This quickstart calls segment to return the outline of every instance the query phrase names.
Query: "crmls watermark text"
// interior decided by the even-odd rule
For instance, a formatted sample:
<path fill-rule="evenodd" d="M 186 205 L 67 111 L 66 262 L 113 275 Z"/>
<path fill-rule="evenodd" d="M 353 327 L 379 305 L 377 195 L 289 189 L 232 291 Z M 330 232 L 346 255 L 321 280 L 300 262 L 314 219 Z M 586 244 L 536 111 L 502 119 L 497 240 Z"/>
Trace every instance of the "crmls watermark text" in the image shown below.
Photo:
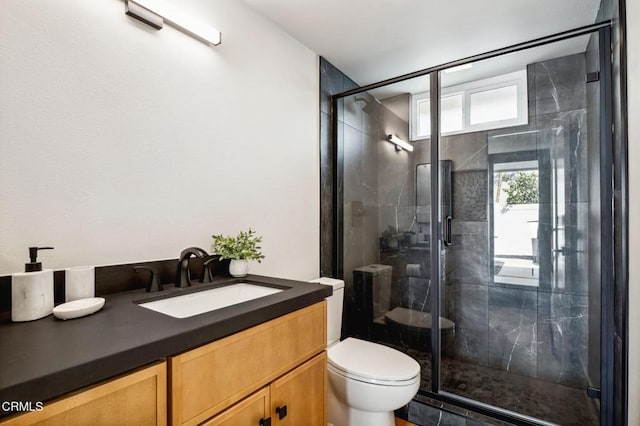
<path fill-rule="evenodd" d="M 38 402 L 26 401 L 3 401 L 1 405 L 2 411 L 7 412 L 23 412 L 38 411 L 42 411 L 44 406 L 43 402 L 37 401 Z"/>

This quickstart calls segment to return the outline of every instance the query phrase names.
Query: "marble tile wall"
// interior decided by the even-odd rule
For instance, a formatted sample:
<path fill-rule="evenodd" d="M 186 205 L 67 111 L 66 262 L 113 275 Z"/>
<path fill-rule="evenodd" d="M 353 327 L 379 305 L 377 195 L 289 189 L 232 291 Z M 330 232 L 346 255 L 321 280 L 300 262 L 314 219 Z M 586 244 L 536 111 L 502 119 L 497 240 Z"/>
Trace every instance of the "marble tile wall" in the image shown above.
<path fill-rule="evenodd" d="M 409 276 L 405 278 L 404 289 L 402 297 L 402 306 L 406 307 L 413 310 L 423 312 L 431 312 L 431 282 L 430 278 Z"/>
<path fill-rule="evenodd" d="M 534 64 L 534 76 L 536 103 L 535 116 L 564 111 L 571 111 L 585 108 L 585 58 L 583 53 L 565 56 L 540 62 Z"/>
<path fill-rule="evenodd" d="M 493 368 L 527 376 L 537 369 L 538 362 L 538 354 L 537 347 L 538 341 L 537 294 L 536 290 L 527 290 L 497 287 L 489 287 L 488 311 L 489 331 L 489 366 Z"/>
<path fill-rule="evenodd" d="M 445 136 L 441 138 L 441 158 L 453 161 L 453 171 L 474 171 L 487 170 L 488 165 L 487 160 L 487 132 L 482 131 L 457 135 Z"/>
<path fill-rule="evenodd" d="M 411 226 L 415 210 L 415 192 L 414 188 L 415 170 L 411 165 L 416 156 L 415 151 L 411 153 L 404 150 L 397 151 L 394 145 L 385 141 L 387 134 L 394 134 L 405 140 L 409 140 L 409 124 L 384 106 L 378 108 L 379 113 L 376 128 L 377 145 L 379 161 L 378 166 L 378 185 L 380 216 L 379 231 L 381 232 L 391 226 L 403 232 L 408 231 Z"/>
<path fill-rule="evenodd" d="M 556 383 L 561 383 L 576 387 L 586 388 L 587 382 L 584 371 L 586 367 L 581 361 L 587 358 L 586 354 L 588 341 L 587 328 L 588 320 L 588 296 L 575 295 L 557 292 L 538 292 L 538 340 L 538 354 L 537 377 Z"/>
<path fill-rule="evenodd" d="M 449 276 L 451 283 L 456 284 L 462 284 L 487 285 L 490 279 L 489 262 L 489 256 L 488 229 L 486 221 L 468 221 L 463 218 L 456 217 L 453 221 L 453 243 L 449 248 L 449 255 L 452 266 Z"/>
<path fill-rule="evenodd" d="M 455 322 L 456 332 L 453 344 L 454 348 L 453 355 L 456 359 L 483 366 L 487 366 L 489 362 L 489 345 L 488 320 L 489 312 L 488 285 L 476 284 L 457 283 L 448 294 L 449 298 L 446 302 L 451 315 L 450 319 Z"/>
<path fill-rule="evenodd" d="M 375 163 L 377 154 L 371 147 L 370 139 L 364 117 L 359 109 L 354 97 L 339 100 L 335 112 L 337 129 L 333 129 L 331 95 L 359 87 L 351 79 L 321 56 L 320 61 L 320 194 L 321 198 L 320 251 L 320 276 L 338 276 L 344 270 L 374 262 L 377 257 L 377 210 L 370 206 L 377 204 L 376 179 L 374 169 L 363 168 L 364 161 Z M 353 305 L 353 283 L 348 273 L 345 277 L 345 315 L 343 315 L 343 333 L 348 333 L 354 321 L 348 307 Z M 344 232 L 344 240 L 349 246 L 336 246 L 334 239 L 334 226 Z M 333 204 L 334 190 L 344 194 L 345 202 L 337 206 Z M 334 177 L 334 162 L 345 172 Z M 344 220 L 334 224 L 334 208 Z M 343 151 L 334 159 L 335 145 L 336 141 Z M 334 257 L 342 260 L 334 264 Z M 338 137 L 334 142 L 333 133 Z"/>
<path fill-rule="evenodd" d="M 344 137 L 344 102 L 339 102 L 336 112 L 338 119 L 338 128 L 334 130 L 331 116 L 332 108 L 330 96 L 358 87 L 353 81 L 325 59 L 321 57 L 319 66 L 320 80 L 320 133 L 319 137 L 320 149 L 320 206 L 321 210 L 320 215 L 321 220 L 320 227 L 320 276 L 335 276 L 336 272 L 333 262 L 334 252 L 333 229 L 335 225 L 333 217 L 334 207 L 333 203 L 334 185 L 334 148 L 333 132 L 337 133 L 338 137 Z"/>

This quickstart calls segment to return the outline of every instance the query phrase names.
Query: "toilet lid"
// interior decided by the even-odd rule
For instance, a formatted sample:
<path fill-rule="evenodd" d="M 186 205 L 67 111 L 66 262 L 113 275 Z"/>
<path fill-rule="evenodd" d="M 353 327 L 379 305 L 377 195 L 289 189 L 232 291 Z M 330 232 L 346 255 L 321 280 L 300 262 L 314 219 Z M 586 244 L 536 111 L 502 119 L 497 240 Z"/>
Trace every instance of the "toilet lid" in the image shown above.
<path fill-rule="evenodd" d="M 328 362 L 330 366 L 336 368 L 351 377 L 371 382 L 390 382 L 405 381 L 415 379 L 420 373 L 420 366 L 414 359 L 399 351 L 383 345 L 354 338 L 348 338 L 343 341 L 334 345 L 328 349 Z"/>
<path fill-rule="evenodd" d="M 432 329 L 432 317 L 431 313 L 418 311 L 400 307 L 396 307 L 385 315 L 385 318 L 399 324 L 420 329 Z M 446 331 L 454 329 L 455 325 L 452 321 L 444 317 L 440 317 L 440 327 L 441 331 Z"/>

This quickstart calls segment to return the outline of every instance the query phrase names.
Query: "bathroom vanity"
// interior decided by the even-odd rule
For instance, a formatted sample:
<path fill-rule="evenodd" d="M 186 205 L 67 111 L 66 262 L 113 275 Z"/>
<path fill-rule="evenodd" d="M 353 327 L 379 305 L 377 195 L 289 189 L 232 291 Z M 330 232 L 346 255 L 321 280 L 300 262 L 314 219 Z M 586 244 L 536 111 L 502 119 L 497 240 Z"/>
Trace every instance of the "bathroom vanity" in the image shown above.
<path fill-rule="evenodd" d="M 243 279 L 283 288 L 280 293 L 188 318 L 178 319 L 140 307 L 137 303 L 146 294 L 139 291 L 110 295 L 103 310 L 89 317 L 63 322 L 52 317 L 28 323 L 0 323 L 0 339 L 3 343 L 0 359 L 0 394 L 3 401 L 31 401 L 34 411 L 0 418 L 0 424 L 15 425 L 42 422 L 49 424 L 111 424 L 117 414 L 120 424 L 252 424 L 270 420 L 272 425 L 326 424 L 326 304 L 324 300 L 332 291 L 323 285 L 264 277 L 249 276 Z M 239 280 L 226 278 L 205 286 L 227 285 Z M 44 402 L 42 411 L 36 410 L 40 401 Z"/>
<path fill-rule="evenodd" d="M 163 361 L 121 376 L 95 386 L 74 393 L 41 406 L 42 410 L 38 411 L 39 406 L 31 405 L 29 409 L 34 411 L 0 420 L 0 424 L 4 426 L 12 426 L 42 424 L 53 425 L 88 425 L 113 424 L 116 419 L 125 419 L 121 424 L 160 425 L 167 425 L 166 413 L 167 407 L 167 379 L 166 362 Z"/>
<path fill-rule="evenodd" d="M 272 424 L 311 425 L 327 425 L 324 413 L 326 386 L 326 302 L 323 301 L 220 340 L 176 356 L 169 358 L 170 395 L 172 424 L 196 425 L 227 408 L 232 407 L 206 423 L 210 425 L 223 424 L 231 418 L 272 418 Z M 258 391 L 251 400 L 239 406 L 231 406 L 254 391 Z"/>

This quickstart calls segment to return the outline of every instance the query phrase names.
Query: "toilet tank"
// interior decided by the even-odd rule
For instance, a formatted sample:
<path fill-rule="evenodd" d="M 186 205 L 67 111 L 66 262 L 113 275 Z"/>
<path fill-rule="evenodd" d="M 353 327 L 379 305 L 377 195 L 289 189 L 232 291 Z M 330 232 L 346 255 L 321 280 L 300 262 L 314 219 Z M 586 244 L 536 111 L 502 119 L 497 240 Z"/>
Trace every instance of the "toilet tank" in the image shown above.
<path fill-rule="evenodd" d="M 344 292 L 344 282 L 345 281 L 326 277 L 321 277 L 310 282 L 333 286 L 333 295 L 328 297 L 327 298 L 327 347 L 334 343 L 340 341 L 341 333 Z"/>
<path fill-rule="evenodd" d="M 390 310 L 391 302 L 392 266 L 383 264 L 372 264 L 353 269 L 354 286 L 356 293 L 360 292 L 361 300 L 369 306 L 363 308 L 370 314 L 369 321 L 384 323 L 384 316 Z"/>

